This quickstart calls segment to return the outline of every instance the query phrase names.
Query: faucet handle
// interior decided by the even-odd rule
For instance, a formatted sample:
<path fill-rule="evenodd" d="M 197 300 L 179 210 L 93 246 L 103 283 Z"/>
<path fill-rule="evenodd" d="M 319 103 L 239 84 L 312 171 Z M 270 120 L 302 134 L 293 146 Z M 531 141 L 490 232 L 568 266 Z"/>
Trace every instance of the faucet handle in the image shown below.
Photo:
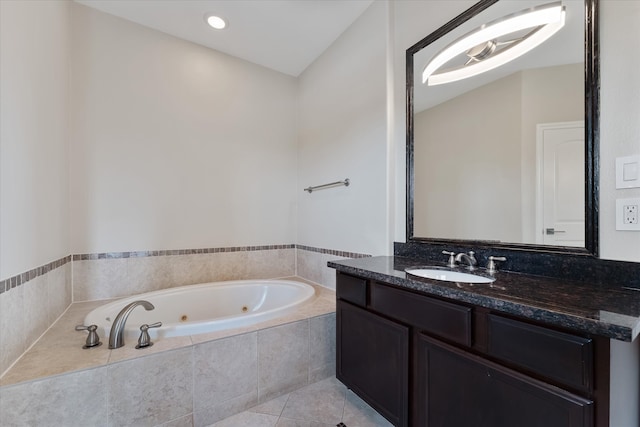
<path fill-rule="evenodd" d="M 489 273 L 493 273 L 497 272 L 497 266 L 496 261 L 498 261 L 502 262 L 507 260 L 507 258 L 505 257 L 499 257 L 489 256 L 488 259 L 489 261 L 487 265 L 487 272 Z"/>
<path fill-rule="evenodd" d="M 156 328 L 162 326 L 162 322 L 157 322 L 150 325 L 146 324 L 141 325 L 140 328 L 141 334 L 138 340 L 138 343 L 135 348 L 138 349 L 149 347 L 153 345 L 153 341 L 152 343 L 148 331 L 148 329 L 152 328 Z"/>
<path fill-rule="evenodd" d="M 77 325 L 75 328 L 76 331 L 81 331 L 85 330 L 89 332 L 83 349 L 87 349 L 99 346 L 102 344 L 99 337 L 97 333 L 97 325 L 93 324 L 88 326 L 82 325 Z"/>
<path fill-rule="evenodd" d="M 448 264 L 449 267 L 456 267 L 455 252 L 451 252 L 444 250 L 443 249 L 442 254 L 449 255 Z"/>

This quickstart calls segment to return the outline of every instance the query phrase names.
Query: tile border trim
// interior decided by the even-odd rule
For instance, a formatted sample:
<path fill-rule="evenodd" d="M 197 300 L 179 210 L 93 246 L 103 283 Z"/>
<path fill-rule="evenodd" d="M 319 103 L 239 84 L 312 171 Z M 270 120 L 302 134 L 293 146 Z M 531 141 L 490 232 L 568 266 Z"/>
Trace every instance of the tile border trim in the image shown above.
<path fill-rule="evenodd" d="M 0 294 L 1 294 L 46 274 L 73 261 L 108 259 L 137 258 L 161 256 L 191 255 L 200 254 L 222 253 L 290 249 L 297 249 L 324 254 L 348 258 L 362 258 L 371 257 L 371 255 L 359 253 L 320 248 L 302 245 L 292 244 L 284 244 L 280 245 L 242 246 L 193 249 L 165 250 L 149 251 L 115 252 L 80 254 L 75 254 L 67 256 L 6 279 L 0 281 Z"/>
<path fill-rule="evenodd" d="M 333 255 L 348 258 L 365 258 L 370 257 L 373 255 L 352 252 L 340 251 L 336 250 L 313 247 L 302 245 L 294 245 L 298 249 L 314 252 L 317 252 L 323 254 Z"/>
<path fill-rule="evenodd" d="M 295 244 L 287 244 L 283 245 L 242 246 L 234 247 L 203 248 L 197 249 L 162 250 L 152 251 L 113 252 L 104 253 L 76 254 L 73 255 L 73 261 L 87 260 L 108 259 L 133 258 L 144 257 L 166 256 L 187 255 L 234 252 L 255 251 L 268 250 L 291 249 L 295 248 Z"/>
<path fill-rule="evenodd" d="M 73 256 L 69 255 L 59 259 L 19 274 L 0 281 L 0 294 L 8 291 L 36 278 L 44 275 L 71 262 Z"/>

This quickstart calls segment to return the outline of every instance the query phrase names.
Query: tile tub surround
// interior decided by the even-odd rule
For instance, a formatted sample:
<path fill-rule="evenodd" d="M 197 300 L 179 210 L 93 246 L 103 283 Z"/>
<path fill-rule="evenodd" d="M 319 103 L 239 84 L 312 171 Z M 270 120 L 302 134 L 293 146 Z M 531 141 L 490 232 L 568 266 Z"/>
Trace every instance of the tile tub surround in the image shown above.
<path fill-rule="evenodd" d="M 73 255 L 73 298 L 74 302 L 97 300 L 129 296 L 171 287 L 202 283 L 233 280 L 280 278 L 295 275 L 335 290 L 335 281 L 332 270 L 325 266 L 328 261 L 339 259 L 368 257 L 370 255 L 298 245 L 273 245 L 267 246 L 233 247 L 204 249 L 130 252 Z"/>
<path fill-rule="evenodd" d="M 73 255 L 73 276 L 74 302 L 98 300 L 123 297 L 179 286 L 201 283 L 236 280 L 279 278 L 295 275 L 296 250 L 294 245 L 217 248 L 190 250 L 133 252 Z"/>
<path fill-rule="evenodd" d="M 335 292 L 316 286 L 318 296 L 291 315 L 249 327 L 192 336 L 158 340 L 153 347 L 143 350 L 135 350 L 133 341 L 116 350 L 109 350 L 106 344 L 90 350 L 81 349 L 86 333 L 73 331 L 73 325 L 100 302 L 74 303 L 56 325 L 0 380 L 0 425 L 41 424 L 43 420 L 55 420 L 56 425 L 74 426 L 113 425 L 155 425 L 192 420 L 195 426 L 206 426 L 278 396 L 335 374 Z M 76 413 L 87 406 L 94 408 L 85 420 Z M 273 377 L 269 372 L 282 372 L 283 376 Z"/>
<path fill-rule="evenodd" d="M 328 262 L 346 258 L 350 258 L 354 259 L 371 257 L 371 255 L 321 249 L 301 245 L 297 245 L 297 260 L 296 264 L 297 270 L 297 275 L 306 279 L 335 290 L 335 271 L 331 268 L 327 267 Z"/>
<path fill-rule="evenodd" d="M 623 288 L 624 283 L 613 283 L 607 286 L 577 280 L 559 279 L 502 271 L 498 272 L 493 287 L 484 285 L 474 285 L 425 279 L 407 274 L 405 268 L 423 265 L 438 265 L 444 267 L 447 262 L 429 261 L 424 258 L 377 257 L 355 260 L 330 261 L 329 265 L 340 272 L 379 281 L 414 290 L 430 295 L 438 296 L 491 309 L 500 312 L 574 330 L 624 341 L 633 341 L 640 332 L 640 291 Z M 487 274 L 483 269 L 478 269 L 478 274 Z"/>
<path fill-rule="evenodd" d="M 170 287 L 227 280 L 281 278 L 295 275 L 330 288 L 335 288 L 335 279 L 332 271 L 325 266 L 328 260 L 365 257 L 369 255 L 291 244 L 279 245 L 249 246 L 191 249 L 83 254 L 71 255 L 4 280 L 0 281 L 0 332 L 0 374 L 6 371 L 63 312 L 72 302 L 99 300 L 122 297 Z"/>
<path fill-rule="evenodd" d="M 66 257 L 17 276 L 1 281 L 0 285 L 9 284 L 10 288 L 0 294 L 0 374 L 4 372 L 62 315 L 72 302 L 71 257 Z"/>

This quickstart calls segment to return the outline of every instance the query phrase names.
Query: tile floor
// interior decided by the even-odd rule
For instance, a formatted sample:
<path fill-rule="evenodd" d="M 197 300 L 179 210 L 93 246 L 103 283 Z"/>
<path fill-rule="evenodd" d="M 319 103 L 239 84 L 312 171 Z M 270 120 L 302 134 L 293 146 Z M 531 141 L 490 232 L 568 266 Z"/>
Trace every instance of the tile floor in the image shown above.
<path fill-rule="evenodd" d="M 332 377 L 315 383 L 252 408 L 246 411 L 220 421 L 209 427 L 334 427 L 341 422 L 347 427 L 391 427 L 392 425 L 336 379 Z"/>

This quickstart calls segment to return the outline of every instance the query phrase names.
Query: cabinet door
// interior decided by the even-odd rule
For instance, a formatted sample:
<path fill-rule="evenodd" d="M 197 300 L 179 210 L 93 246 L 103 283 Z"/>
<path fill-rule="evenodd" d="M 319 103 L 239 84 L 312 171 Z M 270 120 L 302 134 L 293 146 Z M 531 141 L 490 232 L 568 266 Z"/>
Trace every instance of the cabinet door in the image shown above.
<path fill-rule="evenodd" d="M 593 425 L 593 402 L 556 387 L 531 378 L 454 347 L 420 334 L 418 341 L 418 425 L 432 427 L 542 427 L 588 427 Z"/>
<path fill-rule="evenodd" d="M 408 368 L 409 328 L 342 301 L 338 299 L 336 309 L 337 314 L 336 351 L 337 358 L 336 373 L 337 378 L 386 418 L 396 426 L 408 426 Z"/>

